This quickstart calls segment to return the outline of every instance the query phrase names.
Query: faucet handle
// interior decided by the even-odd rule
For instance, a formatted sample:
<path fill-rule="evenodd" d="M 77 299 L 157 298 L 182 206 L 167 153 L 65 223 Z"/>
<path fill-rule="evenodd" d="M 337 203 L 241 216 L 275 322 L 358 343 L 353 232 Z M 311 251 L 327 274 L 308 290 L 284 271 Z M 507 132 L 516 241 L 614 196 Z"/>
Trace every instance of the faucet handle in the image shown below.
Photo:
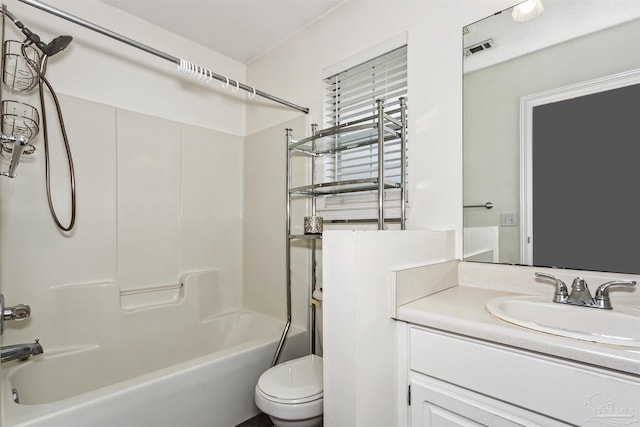
<path fill-rule="evenodd" d="M 622 280 L 613 280 L 615 281 L 610 281 L 603 284 L 598 287 L 595 292 L 594 301 L 599 308 L 608 309 L 613 309 L 609 298 L 609 292 L 610 288 L 615 287 L 631 287 L 636 286 L 636 281 Z"/>
<path fill-rule="evenodd" d="M 5 301 L 4 297 L 0 292 L 0 337 L 4 331 L 4 320 L 21 320 L 26 318 L 30 316 L 31 309 L 29 305 L 19 304 L 13 307 L 5 307 Z"/>
<path fill-rule="evenodd" d="M 4 307 L 2 313 L 3 320 L 22 320 L 26 318 L 30 317 L 31 309 L 29 305 L 19 304 L 12 307 Z"/>
<path fill-rule="evenodd" d="M 534 276 L 541 278 L 545 278 L 550 279 L 555 281 L 556 285 L 556 291 L 554 295 L 553 302 L 564 302 L 568 297 L 568 290 L 566 284 L 558 277 L 551 274 L 540 272 L 536 272 Z"/>

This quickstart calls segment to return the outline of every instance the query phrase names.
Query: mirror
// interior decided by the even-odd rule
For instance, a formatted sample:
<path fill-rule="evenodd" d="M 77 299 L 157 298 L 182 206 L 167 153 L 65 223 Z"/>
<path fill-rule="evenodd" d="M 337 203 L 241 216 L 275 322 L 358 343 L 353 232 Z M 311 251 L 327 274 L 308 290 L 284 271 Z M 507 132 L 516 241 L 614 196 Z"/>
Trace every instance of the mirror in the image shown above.
<path fill-rule="evenodd" d="M 592 95 L 622 87 L 640 87 L 640 56 L 634 53 L 633 43 L 640 38 L 640 2 L 624 0 L 542 0 L 545 9 L 538 17 L 517 23 L 510 8 L 464 27 L 464 112 L 464 213 L 464 260 L 494 262 L 640 274 L 640 259 L 633 260 L 629 253 L 640 242 L 640 206 L 622 209 L 639 209 L 629 218 L 636 231 L 625 233 L 634 239 L 625 245 L 602 241 L 603 236 L 620 220 L 599 211 L 587 226 L 577 234 L 587 236 L 584 243 L 574 241 L 565 246 L 556 243 L 558 254 L 542 257 L 541 232 L 544 226 L 554 226 L 563 231 L 570 227 L 558 223 L 561 216 L 569 225 L 584 212 L 591 212 L 599 201 L 591 199 L 590 189 L 576 187 L 565 191 L 565 195 L 583 194 L 567 207 L 560 207 L 542 219 L 531 182 L 537 182 L 535 176 L 559 169 L 586 176 L 601 168 L 597 162 L 590 167 L 582 158 L 582 149 L 574 150 L 572 157 L 555 166 L 550 160 L 557 156 L 557 147 L 552 147 L 550 158 L 541 158 L 534 147 L 541 147 L 540 132 L 532 131 L 541 122 L 539 109 L 551 105 L 563 105 L 566 100 L 598 98 Z M 607 198 L 604 211 L 614 212 L 631 197 L 617 186 L 623 182 L 633 185 L 640 176 L 626 175 L 604 190 L 610 195 L 616 193 L 617 199 Z M 595 144 L 609 154 L 620 151 L 611 163 L 631 155 L 612 146 L 608 137 Z M 626 108 L 622 102 L 612 106 L 597 106 L 613 117 L 621 116 L 616 108 Z M 579 252 L 582 247 L 603 249 L 593 255 L 594 261 Z M 572 252 L 580 253 L 575 259 L 568 259 L 563 255 Z M 632 259 L 624 265 L 616 262 L 625 256 Z M 583 115 L 581 123 L 595 122 Z M 566 178 L 557 178 L 556 184 L 565 182 Z M 613 255 L 614 247 L 622 251 Z"/>

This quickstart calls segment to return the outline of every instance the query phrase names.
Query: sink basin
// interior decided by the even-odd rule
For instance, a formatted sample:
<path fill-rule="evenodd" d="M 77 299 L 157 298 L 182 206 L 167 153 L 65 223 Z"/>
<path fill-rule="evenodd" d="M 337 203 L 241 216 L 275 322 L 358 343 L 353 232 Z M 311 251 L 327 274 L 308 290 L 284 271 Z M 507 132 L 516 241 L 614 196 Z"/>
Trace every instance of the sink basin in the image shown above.
<path fill-rule="evenodd" d="M 555 335 L 594 342 L 640 348 L 640 309 L 619 304 L 610 310 L 581 307 L 551 302 L 550 297 L 540 296 L 499 297 L 486 303 L 486 308 L 491 314 L 504 321 L 523 327 Z"/>

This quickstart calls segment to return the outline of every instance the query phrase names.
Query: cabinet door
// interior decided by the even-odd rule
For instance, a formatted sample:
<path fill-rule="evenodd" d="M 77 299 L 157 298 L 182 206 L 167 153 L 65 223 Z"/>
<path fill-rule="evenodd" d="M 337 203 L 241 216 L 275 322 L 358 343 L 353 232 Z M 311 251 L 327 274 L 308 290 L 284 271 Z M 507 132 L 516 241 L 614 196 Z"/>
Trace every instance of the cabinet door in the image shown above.
<path fill-rule="evenodd" d="M 424 389 L 416 387 L 416 395 L 414 401 L 412 390 L 411 419 L 411 427 L 466 427 L 483 426 L 475 422 L 458 414 L 431 402 L 429 396 L 422 396 Z"/>
<path fill-rule="evenodd" d="M 525 426 L 567 426 L 562 423 L 485 396 L 440 381 L 432 378 L 412 373 L 410 383 L 411 389 L 410 426 L 415 427 L 452 427 L 456 426 L 465 427 L 479 426 L 502 427 Z"/>

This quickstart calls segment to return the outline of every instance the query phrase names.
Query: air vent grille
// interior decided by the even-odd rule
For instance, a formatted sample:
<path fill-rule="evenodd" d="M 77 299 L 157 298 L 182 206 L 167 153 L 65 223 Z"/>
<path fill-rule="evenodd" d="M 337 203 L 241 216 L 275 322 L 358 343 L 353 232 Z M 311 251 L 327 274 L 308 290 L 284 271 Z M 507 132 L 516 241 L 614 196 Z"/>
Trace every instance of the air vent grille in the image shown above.
<path fill-rule="evenodd" d="M 468 56 L 480 53 L 495 46 L 495 42 L 491 38 L 481 42 L 464 48 L 464 56 Z"/>

